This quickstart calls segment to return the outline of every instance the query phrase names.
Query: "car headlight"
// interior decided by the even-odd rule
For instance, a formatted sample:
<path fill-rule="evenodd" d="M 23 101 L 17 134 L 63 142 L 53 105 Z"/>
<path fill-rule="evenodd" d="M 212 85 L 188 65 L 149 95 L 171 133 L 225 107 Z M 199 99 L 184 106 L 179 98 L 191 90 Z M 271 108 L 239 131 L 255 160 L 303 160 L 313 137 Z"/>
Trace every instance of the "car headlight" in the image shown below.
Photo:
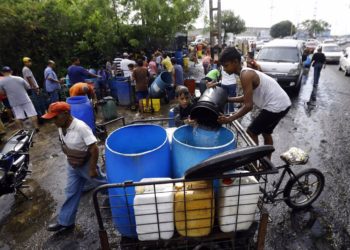
<path fill-rule="evenodd" d="M 0 181 L 4 178 L 6 174 L 4 170 L 2 169 L 0 169 Z"/>
<path fill-rule="evenodd" d="M 296 69 L 291 69 L 288 73 L 288 75 L 292 75 L 293 76 L 301 74 L 300 73 L 300 72 L 299 68 L 294 68 Z"/>

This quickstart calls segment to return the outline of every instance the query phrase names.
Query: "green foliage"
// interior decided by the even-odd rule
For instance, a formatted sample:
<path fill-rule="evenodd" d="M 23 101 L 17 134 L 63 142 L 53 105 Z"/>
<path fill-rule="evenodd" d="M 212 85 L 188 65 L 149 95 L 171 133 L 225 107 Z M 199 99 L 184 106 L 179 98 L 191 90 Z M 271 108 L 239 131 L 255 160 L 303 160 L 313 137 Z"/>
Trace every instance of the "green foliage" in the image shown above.
<path fill-rule="evenodd" d="M 194 20 L 198 17 L 202 1 L 198 0 L 187 1 L 183 0 L 131 0 L 127 1 L 123 0 L 116 0 L 114 1 L 119 11 L 119 15 L 123 16 L 123 23 L 126 24 L 128 23 L 133 24 L 135 29 L 139 31 L 138 35 L 142 35 L 142 39 L 138 39 L 141 43 L 152 47 L 150 48 L 164 47 L 169 44 L 170 44 L 173 39 L 176 32 L 182 32 L 188 30 Z"/>
<path fill-rule="evenodd" d="M 278 23 L 273 25 L 270 30 L 270 33 L 271 37 L 275 38 L 282 37 L 291 36 L 295 34 L 296 32 L 296 28 L 294 24 L 288 20 L 284 21 L 282 21 Z"/>
<path fill-rule="evenodd" d="M 331 26 L 329 23 L 323 20 L 317 20 L 313 19 L 311 20 L 310 19 L 303 21 L 301 24 L 301 28 L 309 33 L 309 36 L 315 38 L 317 34 L 321 33 L 330 28 Z"/>
<path fill-rule="evenodd" d="M 229 10 L 223 10 L 221 14 L 221 26 L 224 31 L 224 42 L 226 39 L 227 33 L 229 33 L 238 34 L 243 32 L 246 30 L 245 21 L 242 19 L 241 19 L 239 15 L 236 16 L 233 11 Z"/>
<path fill-rule="evenodd" d="M 9 65 L 14 69 L 16 74 L 20 74 L 22 66 L 21 57 L 28 56 L 33 59 L 33 70 L 36 77 L 43 83 L 42 75 L 48 59 L 56 61 L 59 76 L 65 75 L 67 67 L 70 63 L 70 58 L 74 56 L 80 57 L 82 65 L 96 67 L 105 61 L 107 57 L 114 57 L 116 52 L 127 50 L 160 47 L 166 46 L 173 38 L 176 32 L 186 30 L 198 16 L 202 1 L 196 0 L 190 2 L 182 0 L 39 0 L 0 0 L 0 28 L 2 35 L 0 42 L 0 66 Z"/>

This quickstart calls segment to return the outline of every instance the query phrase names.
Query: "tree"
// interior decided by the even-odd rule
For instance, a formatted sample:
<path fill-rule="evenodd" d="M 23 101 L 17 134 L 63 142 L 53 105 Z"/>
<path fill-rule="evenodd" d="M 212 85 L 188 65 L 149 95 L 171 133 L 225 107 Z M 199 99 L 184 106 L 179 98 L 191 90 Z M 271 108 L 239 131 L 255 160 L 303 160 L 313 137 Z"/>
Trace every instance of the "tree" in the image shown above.
<path fill-rule="evenodd" d="M 242 19 L 241 19 L 239 15 L 236 16 L 233 11 L 229 10 L 223 10 L 221 14 L 221 27 L 223 31 L 224 29 L 224 41 L 226 41 L 227 33 L 239 34 L 245 31 L 246 30 L 245 21 Z M 215 20 L 217 19 L 216 17 Z"/>
<path fill-rule="evenodd" d="M 127 50 L 134 52 L 145 48 L 152 49 L 159 47 L 164 48 L 175 39 L 175 33 L 186 30 L 198 16 L 200 8 L 203 4 L 203 0 L 195 0 L 190 2 L 182 0 L 0 0 L 0 29 L 2 35 L 0 41 L 0 67 L 7 65 L 13 68 L 16 74 L 20 74 L 22 66 L 21 58 L 27 56 L 33 59 L 33 71 L 39 83 L 43 83 L 43 73 L 47 60 L 51 59 L 56 62 L 58 75 L 64 76 L 71 57 L 78 56 L 81 60 L 82 65 L 86 67 L 96 67 L 105 63 L 107 57 L 115 56 L 116 52 Z"/>
<path fill-rule="evenodd" d="M 323 20 L 319 20 L 311 19 L 313 20 L 307 19 L 309 20 L 306 20 L 301 23 L 301 27 L 303 30 L 308 32 L 309 36 L 315 38 L 317 34 L 321 33 L 328 29 L 330 29 L 331 25 L 327 22 Z"/>
<path fill-rule="evenodd" d="M 286 20 L 287 21 L 282 21 L 276 24 L 275 24 L 271 27 L 270 32 L 271 37 L 275 38 L 282 37 L 291 36 L 295 34 L 296 32 L 296 27 L 290 21 Z"/>
<path fill-rule="evenodd" d="M 136 35 L 141 39 L 140 43 L 146 46 L 150 46 L 154 48 L 163 47 L 171 43 L 174 38 L 176 32 L 183 32 L 189 28 L 199 15 L 200 9 L 203 4 L 202 0 L 185 1 L 181 0 L 115 0 L 119 10 L 119 15 L 128 16 L 124 21 L 124 23 L 132 24 L 134 28 L 141 32 Z"/>

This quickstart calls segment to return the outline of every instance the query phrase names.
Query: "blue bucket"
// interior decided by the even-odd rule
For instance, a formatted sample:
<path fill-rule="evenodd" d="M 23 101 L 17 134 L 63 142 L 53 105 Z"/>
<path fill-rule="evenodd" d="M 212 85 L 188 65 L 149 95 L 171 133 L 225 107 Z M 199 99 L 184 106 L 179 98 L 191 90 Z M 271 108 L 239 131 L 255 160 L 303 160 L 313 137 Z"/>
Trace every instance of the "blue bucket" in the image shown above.
<path fill-rule="evenodd" d="M 169 88 L 172 82 L 172 77 L 170 73 L 165 71 L 166 72 L 163 72 L 154 80 L 149 89 L 150 96 L 153 98 L 161 97 L 162 93 L 163 93 L 168 86 Z"/>
<path fill-rule="evenodd" d="M 66 100 L 69 105 L 70 103 L 71 109 L 71 115 L 76 118 L 83 121 L 91 128 L 94 133 L 95 131 L 95 120 L 94 111 L 92 105 L 87 96 L 73 96 L 75 97 L 70 97 Z"/>
<path fill-rule="evenodd" d="M 187 125 L 180 127 L 174 132 L 172 140 L 172 172 L 174 178 L 182 178 L 186 170 L 207 159 L 217 154 L 230 150 L 235 149 L 236 145 L 234 133 L 230 130 L 224 127 L 221 127 L 217 130 L 205 130 L 198 127 L 194 127 Z"/>
<path fill-rule="evenodd" d="M 162 177 L 171 177 L 171 172 L 170 147 L 165 129 L 157 125 L 142 124 L 138 125 L 132 125 L 123 127 L 110 134 L 106 141 L 106 165 L 107 179 L 109 183 L 122 183 L 128 180 L 139 181 L 143 178 Z M 110 201 L 113 219 L 118 231 L 124 236 L 131 237 L 137 237 L 134 214 L 133 204 L 135 193 L 135 187 L 120 189 L 109 189 Z"/>

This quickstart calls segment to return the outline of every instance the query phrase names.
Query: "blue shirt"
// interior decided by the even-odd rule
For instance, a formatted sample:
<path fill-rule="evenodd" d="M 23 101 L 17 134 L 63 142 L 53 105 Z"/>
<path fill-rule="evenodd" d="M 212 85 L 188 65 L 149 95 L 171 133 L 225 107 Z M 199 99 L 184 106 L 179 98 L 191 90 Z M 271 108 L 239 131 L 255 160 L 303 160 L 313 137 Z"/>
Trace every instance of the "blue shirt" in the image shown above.
<path fill-rule="evenodd" d="M 69 80 L 71 84 L 72 85 L 79 82 L 84 82 L 87 77 L 88 79 L 89 73 L 89 72 L 81 66 L 72 65 L 68 68 L 68 72 Z"/>
<path fill-rule="evenodd" d="M 45 87 L 47 92 L 52 92 L 58 89 L 60 89 L 60 84 L 56 82 L 49 80 L 49 78 L 56 80 L 58 80 L 57 76 L 53 69 L 51 67 L 47 66 L 44 72 L 45 83 Z"/>
<path fill-rule="evenodd" d="M 184 84 L 183 69 L 181 65 L 177 64 L 174 65 L 175 75 L 175 83 L 178 85 L 182 85 Z"/>

